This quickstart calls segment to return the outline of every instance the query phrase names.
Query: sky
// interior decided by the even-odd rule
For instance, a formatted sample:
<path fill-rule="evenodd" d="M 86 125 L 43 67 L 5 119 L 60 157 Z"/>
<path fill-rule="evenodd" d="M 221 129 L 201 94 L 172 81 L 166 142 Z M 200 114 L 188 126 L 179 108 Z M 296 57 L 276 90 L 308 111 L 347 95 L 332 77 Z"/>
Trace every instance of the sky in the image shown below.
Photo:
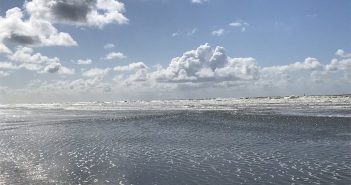
<path fill-rule="evenodd" d="M 0 0 L 0 103 L 35 103 L 97 101 L 171 99 L 230 97 L 335 94 L 344 94 L 351 93 L 351 1 L 347 0 L 269 0 L 85 0 L 18 0 L 4 1 Z"/>

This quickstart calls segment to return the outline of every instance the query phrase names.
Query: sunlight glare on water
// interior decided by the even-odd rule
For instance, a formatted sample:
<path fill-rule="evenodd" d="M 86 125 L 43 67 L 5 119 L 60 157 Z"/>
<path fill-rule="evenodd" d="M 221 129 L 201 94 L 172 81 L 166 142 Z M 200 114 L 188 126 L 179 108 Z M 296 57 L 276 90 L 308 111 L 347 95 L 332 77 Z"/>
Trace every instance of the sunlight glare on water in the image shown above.
<path fill-rule="evenodd" d="M 41 105 L 6 105 L 0 107 L 0 184 L 169 184 L 300 184 L 304 183 L 319 184 L 348 184 L 351 180 L 351 123 L 349 98 L 335 98 L 334 103 L 324 104 L 320 102 L 315 103 L 303 101 L 294 103 L 275 100 L 257 100 L 241 100 L 237 102 L 221 100 L 206 100 L 195 103 L 191 101 L 171 102 L 155 102 L 119 103 L 105 103 Z M 167 105 L 162 110 L 160 105 Z"/>

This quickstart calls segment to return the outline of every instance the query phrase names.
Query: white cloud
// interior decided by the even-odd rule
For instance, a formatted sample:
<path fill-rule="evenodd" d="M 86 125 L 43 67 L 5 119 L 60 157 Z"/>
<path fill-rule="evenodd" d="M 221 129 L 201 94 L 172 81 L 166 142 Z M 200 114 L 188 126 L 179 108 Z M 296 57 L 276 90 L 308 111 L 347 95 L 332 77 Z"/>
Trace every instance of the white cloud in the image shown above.
<path fill-rule="evenodd" d="M 178 32 L 174 32 L 174 34 L 173 32 L 171 36 L 174 37 L 178 36 L 180 34 Z"/>
<path fill-rule="evenodd" d="M 146 68 L 143 68 L 136 70 L 136 72 L 128 77 L 126 81 L 127 83 L 130 82 L 144 82 L 150 79 L 150 75 L 147 70 Z"/>
<path fill-rule="evenodd" d="M 38 64 L 28 63 L 24 63 L 20 65 L 20 69 L 21 68 L 31 71 L 35 71 L 39 73 L 43 73 L 43 71 L 40 71 L 45 67 L 43 66 Z"/>
<path fill-rule="evenodd" d="M 173 37 L 181 36 L 183 35 L 189 37 L 193 36 L 194 35 L 198 32 L 198 30 L 196 27 L 191 29 L 186 29 L 175 32 L 170 35 Z"/>
<path fill-rule="evenodd" d="M 250 24 L 240 19 L 237 20 L 233 22 L 229 23 L 229 26 L 237 28 L 240 28 L 242 32 L 245 32 L 247 28 L 249 25 Z"/>
<path fill-rule="evenodd" d="M 125 11 L 124 4 L 116 0 L 97 0 L 93 1 L 79 0 L 59 0 L 61 1 L 53 0 L 33 0 L 28 2 L 24 5 L 26 9 L 35 19 L 48 21 L 56 23 L 61 23 L 80 26 L 93 26 L 102 27 L 108 24 L 113 23 L 123 24 L 128 23 L 128 19 L 123 15 L 124 11 Z"/>
<path fill-rule="evenodd" d="M 48 73 L 54 73 L 58 72 L 61 67 L 61 64 L 59 63 L 53 62 L 51 63 L 46 66 L 45 65 L 44 71 Z"/>
<path fill-rule="evenodd" d="M 151 78 L 158 82 L 176 82 L 180 83 L 185 82 L 191 82 L 198 83 L 215 81 L 219 82 L 222 81 L 251 80 L 256 78 L 258 71 L 258 67 L 254 58 L 231 58 L 226 56 L 225 53 L 224 48 L 220 47 L 217 47 L 213 49 L 207 44 L 199 46 L 196 50 L 193 50 L 186 52 L 180 57 L 174 58 L 166 69 L 160 69 L 152 73 Z"/>
<path fill-rule="evenodd" d="M 223 91 L 230 89 L 250 89 L 256 91 L 271 89 L 285 89 L 287 93 L 291 88 L 298 93 L 298 89 L 303 90 L 302 85 L 306 89 L 317 88 L 319 84 L 339 83 L 337 76 L 343 74 L 345 79 L 350 79 L 351 62 L 346 59 L 338 60 L 326 65 L 321 64 L 317 59 L 309 57 L 302 61 L 284 65 L 265 67 L 258 66 L 256 59 L 251 57 L 241 58 L 233 58 L 226 55 L 224 48 L 219 46 L 212 48 L 208 43 L 200 46 L 196 49 L 185 52 L 182 56 L 173 58 L 166 68 L 158 67 L 153 71 L 148 68 L 134 69 L 129 66 L 119 66 L 115 68 L 116 71 L 123 72 L 114 78 L 115 82 L 123 85 L 129 88 L 146 89 L 158 91 L 184 91 L 198 89 L 223 89 Z M 332 74 L 333 70 L 337 71 Z"/>
<path fill-rule="evenodd" d="M 3 44 L 2 44 L 0 40 L 0 53 L 7 53 L 7 54 L 12 52 L 10 49 Z"/>
<path fill-rule="evenodd" d="M 210 0 L 191 0 L 191 3 L 198 4 L 202 4 L 209 1 Z"/>
<path fill-rule="evenodd" d="M 314 58 L 309 57 L 305 59 L 303 63 L 299 62 L 297 62 L 293 64 L 289 65 L 289 69 L 290 68 L 293 70 L 314 70 L 321 69 L 322 67 L 321 63 L 315 58 Z"/>
<path fill-rule="evenodd" d="M 335 53 L 335 55 L 339 58 L 334 58 L 330 63 L 325 66 L 326 71 L 333 74 L 343 75 L 343 79 L 344 79 L 349 82 L 351 82 L 351 53 L 347 53 L 343 50 L 342 49 L 338 49 Z M 321 79 L 319 78 L 317 77 L 317 79 Z"/>
<path fill-rule="evenodd" d="M 219 36 L 223 35 L 225 30 L 223 29 L 217 29 L 219 30 L 215 30 L 210 33 L 214 36 Z"/>
<path fill-rule="evenodd" d="M 110 68 L 103 69 L 97 68 L 93 68 L 89 70 L 84 72 L 82 75 L 84 77 L 93 78 L 97 78 L 101 79 L 105 77 L 111 70 Z"/>
<path fill-rule="evenodd" d="M 56 57 L 50 58 L 41 54 L 42 53 L 34 53 L 33 49 L 28 47 L 17 47 L 15 52 L 9 55 L 8 54 L 8 59 L 12 61 L 17 63 L 17 65 L 16 69 L 18 69 L 23 68 L 31 71 L 35 71 L 39 73 L 55 73 L 57 72 L 64 75 L 74 74 L 74 70 L 63 66 L 60 62 L 60 59 Z"/>
<path fill-rule="evenodd" d="M 0 70 L 9 70 L 18 69 L 18 66 L 14 65 L 13 63 L 7 62 L 0 62 Z"/>
<path fill-rule="evenodd" d="M 336 71 L 345 70 L 349 70 L 350 73 L 351 71 L 351 56 L 350 58 L 338 60 L 339 59 L 333 59 L 330 64 L 326 65 L 326 69 L 329 71 Z"/>
<path fill-rule="evenodd" d="M 59 70 L 58 71 L 59 74 L 64 75 L 71 75 L 75 74 L 75 70 L 70 68 L 64 67 L 66 66 L 61 66 Z"/>
<path fill-rule="evenodd" d="M 46 94 L 46 93 L 55 94 L 56 96 L 61 95 L 62 95 L 66 98 L 75 95 L 79 97 L 75 97 L 70 101 L 77 101 L 77 98 L 81 97 L 85 95 L 90 92 L 94 92 L 98 93 L 111 91 L 110 90 L 110 85 L 104 82 L 99 78 L 88 78 L 86 79 L 82 78 L 78 78 L 80 79 L 70 80 L 53 80 L 47 81 L 35 80 L 28 84 L 28 89 L 25 93 L 32 93 L 36 94 L 38 92 Z"/>
<path fill-rule="evenodd" d="M 5 76 L 9 76 L 12 71 L 15 70 L 19 69 L 19 66 L 16 65 L 10 62 L 0 62 L 0 77 L 3 76 L 1 77 Z"/>
<path fill-rule="evenodd" d="M 197 28 L 193 28 L 192 30 L 187 32 L 187 36 L 192 36 L 197 32 Z"/>
<path fill-rule="evenodd" d="M 215 73 L 220 80 L 223 81 L 233 81 L 238 80 L 243 81 L 250 80 L 254 80 L 258 79 L 259 73 L 259 67 L 258 67 L 255 59 L 250 57 L 251 58 L 229 58 L 227 63 L 224 67 L 215 69 Z"/>
<path fill-rule="evenodd" d="M 342 49 L 338 49 L 335 54 L 337 56 L 343 58 L 350 58 L 351 57 L 351 53 L 347 53 L 343 50 Z"/>
<path fill-rule="evenodd" d="M 77 62 L 77 64 L 82 65 L 87 65 L 92 64 L 92 60 L 90 59 L 79 59 Z"/>
<path fill-rule="evenodd" d="M 135 62 L 137 63 L 132 63 L 128 65 L 124 66 L 116 66 L 114 69 L 114 71 L 122 72 L 129 71 L 137 70 L 142 69 L 147 69 L 148 67 L 142 62 Z"/>
<path fill-rule="evenodd" d="M 123 91 L 127 97 L 145 98 L 145 92 L 154 98 L 180 98 L 218 96 L 251 96 L 303 94 L 346 92 L 351 89 L 351 57 L 344 57 L 333 59 L 330 63 L 324 64 L 320 62 L 315 58 L 309 57 L 301 61 L 288 64 L 264 67 L 259 65 L 254 57 L 233 57 L 227 56 L 223 47 L 212 47 L 207 43 L 192 50 L 185 52 L 180 56 L 174 58 L 164 67 L 159 65 L 150 68 L 142 62 L 138 62 L 112 68 L 95 68 L 84 70 L 78 79 L 47 81 L 42 81 L 38 84 L 31 86 L 31 91 L 40 92 L 64 94 L 74 94 L 79 95 L 93 93 L 88 99 L 101 97 L 102 93 L 110 93 L 108 97 L 113 94 L 115 95 Z M 60 63 L 46 63 L 50 61 L 55 62 L 55 58 L 46 57 L 27 48 L 20 48 L 12 54 L 17 56 L 16 61 L 10 62 L 0 62 L 0 76 L 12 75 L 11 71 L 21 67 L 41 72 L 74 73 L 74 70 L 66 69 Z M 27 62 L 22 61 L 23 58 L 28 58 Z M 24 88 L 23 92 L 29 93 Z"/>
<path fill-rule="evenodd" d="M 127 57 L 127 56 L 120 52 L 112 52 L 110 53 L 109 53 L 102 59 L 107 60 L 122 59 L 126 59 Z"/>
<path fill-rule="evenodd" d="M 261 86 L 276 87 L 282 86 L 283 87 L 295 83 L 299 81 L 306 81 L 304 83 L 313 83 L 320 80 L 321 76 L 325 74 L 325 66 L 321 64 L 318 60 L 314 58 L 308 57 L 302 62 L 296 62 L 291 64 L 285 65 L 265 67 L 260 67 L 260 77 L 258 81 L 254 84 L 259 87 Z"/>
<path fill-rule="evenodd" d="M 111 43 L 109 43 L 103 46 L 105 47 L 103 48 L 107 49 L 111 49 L 115 47 L 115 45 Z"/>
<path fill-rule="evenodd" d="M 18 47 L 16 51 L 11 55 L 8 56 L 9 59 L 13 61 L 24 63 L 32 63 L 36 64 L 49 63 L 59 63 L 59 58 L 55 57 L 54 58 L 50 58 L 46 56 L 44 56 L 40 53 L 34 53 L 33 49 L 28 47 Z"/>
<path fill-rule="evenodd" d="M 5 16 L 0 18 L 0 53 L 11 53 L 11 49 L 7 47 L 11 43 L 18 45 L 43 46 L 78 46 L 77 42 L 67 33 L 58 31 L 52 24 L 58 23 L 79 26 L 92 26 L 101 28 L 108 24 L 114 23 L 123 24 L 128 23 L 128 19 L 123 14 L 125 10 L 124 4 L 116 0 L 96 0 L 92 1 L 80 0 L 33 0 L 31 1 L 25 1 L 23 7 L 28 15 L 24 15 L 24 13 L 21 9 L 17 7 L 7 10 Z"/>
<path fill-rule="evenodd" d="M 22 10 L 16 7 L 6 11 L 5 17 L 0 17 L 0 48 L 1 52 L 10 53 L 10 51 L 5 45 L 5 43 L 12 43 L 21 45 L 44 46 L 76 46 L 77 44 L 68 33 L 58 32 L 56 28 L 48 21 L 42 20 L 38 20 L 32 17 L 27 20 L 23 20 L 24 16 Z"/>
<path fill-rule="evenodd" d="M 249 25 L 247 22 L 241 20 L 237 20 L 237 21 L 230 23 L 229 22 L 229 26 L 236 27 L 250 26 Z"/>
<path fill-rule="evenodd" d="M 243 25 L 241 23 L 237 22 L 233 22 L 229 24 L 229 26 L 236 27 L 240 27 Z"/>

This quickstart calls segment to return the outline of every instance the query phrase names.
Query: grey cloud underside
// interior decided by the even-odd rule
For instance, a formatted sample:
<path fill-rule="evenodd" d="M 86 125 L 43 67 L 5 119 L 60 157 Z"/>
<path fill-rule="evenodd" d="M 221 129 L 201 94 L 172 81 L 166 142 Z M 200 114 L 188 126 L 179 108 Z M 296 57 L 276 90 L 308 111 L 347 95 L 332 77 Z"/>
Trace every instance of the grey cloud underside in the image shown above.
<path fill-rule="evenodd" d="M 7 45 L 11 43 L 17 45 L 43 46 L 76 46 L 77 44 L 69 34 L 64 32 L 59 32 L 49 21 L 41 20 L 36 19 L 31 16 L 29 18 L 25 18 L 24 10 L 23 12 L 19 7 L 15 7 L 6 11 L 5 17 L 0 17 L 0 48 L 7 53 L 11 53 L 11 52 Z"/>
<path fill-rule="evenodd" d="M 116 0 L 30 0 L 25 1 L 22 8 L 16 7 L 7 10 L 4 16 L 0 16 L 0 53 L 11 53 L 12 48 L 11 44 L 18 45 L 27 45 L 36 47 L 53 46 L 77 46 L 78 44 L 70 35 L 69 33 L 59 31 L 56 27 L 57 24 L 64 24 L 76 26 L 98 27 L 102 29 L 105 25 L 113 23 L 122 24 L 127 24 L 129 20 L 123 15 L 124 11 L 124 4 Z"/>
<path fill-rule="evenodd" d="M 46 67 L 45 71 L 51 73 L 55 73 L 59 71 L 61 67 L 62 66 L 58 63 L 54 63 Z"/>
<path fill-rule="evenodd" d="M 28 13 L 37 19 L 41 20 L 45 20 L 49 21 L 53 23 L 58 23 L 79 26 L 99 27 L 101 28 L 106 25 L 111 23 L 115 23 L 122 24 L 128 23 L 128 19 L 123 15 L 124 11 L 124 4 L 116 0 L 50 0 L 32 0 L 25 3 L 25 7 Z"/>
<path fill-rule="evenodd" d="M 92 9 L 93 4 L 91 3 L 94 1 L 78 0 L 70 1 L 64 0 L 60 0 L 62 1 L 58 1 L 51 7 L 53 15 L 55 16 L 55 18 L 63 21 L 78 22 L 86 22 L 87 20 L 87 16 L 88 14 Z"/>
<path fill-rule="evenodd" d="M 18 44 L 23 45 L 34 45 L 40 43 L 40 38 L 37 36 L 23 35 L 15 33 L 11 33 L 11 35 L 7 38 L 5 38 L 5 42 L 9 42 Z"/>

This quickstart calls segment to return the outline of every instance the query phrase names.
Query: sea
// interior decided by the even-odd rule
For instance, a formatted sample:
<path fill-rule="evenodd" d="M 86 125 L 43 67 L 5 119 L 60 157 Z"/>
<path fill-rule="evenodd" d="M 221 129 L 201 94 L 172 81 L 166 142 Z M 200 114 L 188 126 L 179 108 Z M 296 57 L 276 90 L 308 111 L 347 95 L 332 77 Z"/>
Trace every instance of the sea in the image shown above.
<path fill-rule="evenodd" d="M 61 103 L 37 104 L 0 104 L 0 184 L 9 185 L 47 184 L 146 185 L 197 185 L 274 184 L 278 185 L 291 184 L 306 184 L 347 185 L 351 184 L 351 96 L 305 96 L 299 97 L 291 96 L 287 97 L 224 98 L 193 100 L 169 100 Z"/>

